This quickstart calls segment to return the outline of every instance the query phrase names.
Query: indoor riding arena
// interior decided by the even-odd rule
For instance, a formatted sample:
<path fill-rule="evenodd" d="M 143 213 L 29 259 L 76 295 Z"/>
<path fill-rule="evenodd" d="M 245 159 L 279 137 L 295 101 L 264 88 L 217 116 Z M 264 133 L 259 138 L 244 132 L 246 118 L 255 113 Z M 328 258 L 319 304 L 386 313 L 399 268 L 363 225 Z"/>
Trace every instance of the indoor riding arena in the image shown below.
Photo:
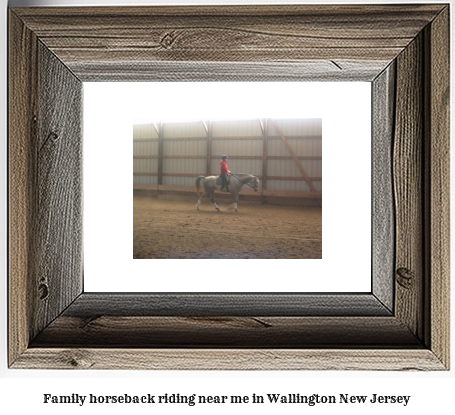
<path fill-rule="evenodd" d="M 133 180 L 134 217 L 133 222 L 133 258 L 138 259 L 192 258 L 223 259 L 247 258 L 276 259 L 322 259 L 322 119 L 263 119 L 238 120 L 152 121 L 134 125 Z M 228 192 L 215 189 L 213 201 L 204 187 L 204 182 L 208 185 L 210 179 L 201 179 L 197 190 L 196 179 L 200 176 L 219 176 L 222 155 L 228 155 L 227 166 L 232 175 Z M 243 179 L 237 205 L 234 205 L 235 181 Z M 206 193 L 197 208 L 199 197 L 205 190 Z"/>

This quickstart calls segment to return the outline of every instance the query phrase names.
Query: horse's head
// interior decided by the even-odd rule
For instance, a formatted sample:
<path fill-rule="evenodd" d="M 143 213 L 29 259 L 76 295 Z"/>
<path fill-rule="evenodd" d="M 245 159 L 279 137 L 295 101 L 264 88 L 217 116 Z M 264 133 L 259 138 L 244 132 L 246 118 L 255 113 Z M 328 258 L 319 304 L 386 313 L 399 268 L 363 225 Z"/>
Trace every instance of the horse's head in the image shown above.
<path fill-rule="evenodd" d="M 253 187 L 254 191 L 257 192 L 258 190 L 259 184 L 259 180 L 257 176 L 254 176 Z"/>

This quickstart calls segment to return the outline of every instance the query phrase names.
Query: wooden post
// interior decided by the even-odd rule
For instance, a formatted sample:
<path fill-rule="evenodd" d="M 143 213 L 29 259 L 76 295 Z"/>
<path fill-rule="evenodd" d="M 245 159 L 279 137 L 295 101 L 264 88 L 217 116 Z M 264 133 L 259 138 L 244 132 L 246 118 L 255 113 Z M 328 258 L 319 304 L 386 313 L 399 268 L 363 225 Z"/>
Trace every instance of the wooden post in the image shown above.
<path fill-rule="evenodd" d="M 267 159 L 268 137 L 268 121 L 267 117 L 264 121 L 263 126 L 261 122 L 261 125 L 263 133 L 263 145 L 262 166 L 262 191 L 267 189 Z"/>
<path fill-rule="evenodd" d="M 163 183 L 163 158 L 164 150 L 163 129 L 163 123 L 164 122 L 160 121 L 159 134 L 158 133 L 159 138 L 158 147 L 158 185 L 162 185 Z"/>
<path fill-rule="evenodd" d="M 316 191 L 310 179 L 303 168 L 292 149 L 284 136 L 276 123 L 273 119 L 269 120 L 272 122 L 281 138 L 283 142 L 287 148 L 293 159 L 305 179 L 311 190 L 312 191 Z"/>
<path fill-rule="evenodd" d="M 210 176 L 211 174 L 211 148 L 212 128 L 212 124 L 211 120 L 209 120 L 207 126 L 204 122 L 204 126 L 206 130 L 207 134 L 207 155 L 206 172 L 206 176 Z"/>

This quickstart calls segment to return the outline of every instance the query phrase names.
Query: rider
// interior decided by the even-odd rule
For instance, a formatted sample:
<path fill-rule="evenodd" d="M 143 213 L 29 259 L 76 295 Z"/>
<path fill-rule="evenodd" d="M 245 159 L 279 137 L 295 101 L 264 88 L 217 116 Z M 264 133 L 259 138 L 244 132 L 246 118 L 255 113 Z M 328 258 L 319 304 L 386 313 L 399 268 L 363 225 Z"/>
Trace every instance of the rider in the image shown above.
<path fill-rule="evenodd" d="M 222 185 L 221 190 L 222 192 L 226 186 L 226 191 L 229 192 L 227 180 L 228 180 L 228 173 L 231 173 L 228 169 L 227 163 L 226 161 L 229 157 L 225 155 L 222 156 L 222 160 L 220 163 L 220 176 L 222 180 Z"/>

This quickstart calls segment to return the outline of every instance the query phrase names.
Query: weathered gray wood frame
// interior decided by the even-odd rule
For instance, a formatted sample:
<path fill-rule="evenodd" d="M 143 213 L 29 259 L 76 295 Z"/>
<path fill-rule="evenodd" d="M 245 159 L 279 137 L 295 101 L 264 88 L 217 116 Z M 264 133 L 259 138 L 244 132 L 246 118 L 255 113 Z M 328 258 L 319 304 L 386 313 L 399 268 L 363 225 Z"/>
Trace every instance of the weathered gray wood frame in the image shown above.
<path fill-rule="evenodd" d="M 9 18 L 9 363 L 11 368 L 177 369 L 303 369 L 446 370 L 449 364 L 449 6 L 433 5 L 404 5 L 217 7 L 36 8 L 10 9 Z M 83 291 L 82 196 L 82 133 L 81 128 L 82 82 L 99 80 L 212 81 L 258 81 L 359 80 L 372 82 L 373 167 L 372 266 L 372 292 L 361 294 L 195 294 L 90 294 Z"/>

